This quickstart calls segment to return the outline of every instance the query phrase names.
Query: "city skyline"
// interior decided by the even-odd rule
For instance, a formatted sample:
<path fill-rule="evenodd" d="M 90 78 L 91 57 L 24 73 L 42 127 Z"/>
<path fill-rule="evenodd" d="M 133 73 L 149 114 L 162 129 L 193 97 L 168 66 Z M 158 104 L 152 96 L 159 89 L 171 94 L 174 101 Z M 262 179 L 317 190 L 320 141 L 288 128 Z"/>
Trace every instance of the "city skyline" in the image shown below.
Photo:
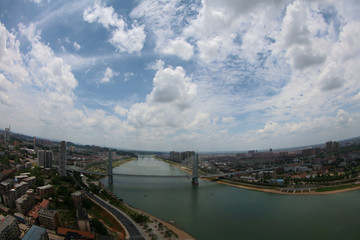
<path fill-rule="evenodd" d="M 251 149 L 272 149 L 317 144 L 360 136 L 360 88 L 358 84 L 360 54 L 360 4 L 356 1 L 305 2 L 301 1 L 193 1 L 189 2 L 127 1 L 19 1 L 1 1 L 0 22 L 0 129 L 10 126 L 12 131 L 34 136 L 116 148 L 163 151 L 180 150 L 211 151 L 243 151 Z"/>

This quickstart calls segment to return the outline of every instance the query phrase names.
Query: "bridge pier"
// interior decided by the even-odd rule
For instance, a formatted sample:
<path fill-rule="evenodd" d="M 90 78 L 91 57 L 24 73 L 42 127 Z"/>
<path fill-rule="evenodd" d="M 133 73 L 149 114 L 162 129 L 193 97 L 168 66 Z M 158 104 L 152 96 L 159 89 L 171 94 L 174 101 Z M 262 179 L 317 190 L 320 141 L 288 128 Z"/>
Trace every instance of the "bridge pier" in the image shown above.
<path fill-rule="evenodd" d="M 198 171 L 198 154 L 195 154 L 195 157 L 193 157 L 193 170 L 192 183 L 193 185 L 197 185 L 199 184 L 198 179 L 199 178 Z"/>
<path fill-rule="evenodd" d="M 113 175 L 112 170 L 113 172 L 112 161 L 112 153 L 110 148 L 109 147 L 109 152 L 108 167 L 108 184 L 109 186 L 113 185 Z"/>

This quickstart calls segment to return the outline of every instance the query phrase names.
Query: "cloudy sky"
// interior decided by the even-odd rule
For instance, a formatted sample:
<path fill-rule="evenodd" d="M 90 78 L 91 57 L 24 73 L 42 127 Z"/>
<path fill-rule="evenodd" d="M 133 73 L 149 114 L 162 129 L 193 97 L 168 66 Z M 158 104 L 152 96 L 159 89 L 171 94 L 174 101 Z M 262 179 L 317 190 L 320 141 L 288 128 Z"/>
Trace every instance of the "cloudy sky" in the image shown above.
<path fill-rule="evenodd" d="M 10 125 L 13 131 L 35 136 L 110 147 L 149 150 L 185 150 L 206 151 L 264 149 L 307 145 L 360 136 L 360 2 L 348 0 L 301 1 L 267 0 L 250 1 L 246 0 L 160 1 L 156 0 L 110 1 L 1 0 L 0 5 L 0 129 Z"/>

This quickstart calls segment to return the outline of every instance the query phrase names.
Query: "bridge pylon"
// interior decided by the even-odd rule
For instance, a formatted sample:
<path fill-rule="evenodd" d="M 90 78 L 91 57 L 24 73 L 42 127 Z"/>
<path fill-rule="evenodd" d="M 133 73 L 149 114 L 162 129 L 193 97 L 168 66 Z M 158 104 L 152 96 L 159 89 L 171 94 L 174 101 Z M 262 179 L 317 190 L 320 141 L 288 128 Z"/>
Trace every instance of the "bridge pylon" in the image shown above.
<path fill-rule="evenodd" d="M 109 147 L 109 151 L 108 166 L 108 184 L 109 186 L 113 185 L 113 175 L 112 170 L 113 172 L 112 161 L 112 153 L 110 148 Z"/>
<path fill-rule="evenodd" d="M 198 169 L 199 162 L 198 158 L 198 154 L 195 154 L 195 156 L 193 156 L 193 166 L 192 171 L 193 169 L 192 183 L 193 185 L 197 185 L 199 184 L 198 179 L 199 178 Z"/>

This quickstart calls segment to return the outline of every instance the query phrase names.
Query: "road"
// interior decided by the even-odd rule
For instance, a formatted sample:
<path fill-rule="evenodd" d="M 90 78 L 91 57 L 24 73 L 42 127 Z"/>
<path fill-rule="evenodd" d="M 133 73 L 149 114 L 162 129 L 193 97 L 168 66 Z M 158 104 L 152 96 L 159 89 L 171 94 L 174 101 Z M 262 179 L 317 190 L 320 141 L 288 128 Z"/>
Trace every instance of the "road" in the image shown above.
<path fill-rule="evenodd" d="M 114 207 L 113 206 L 94 195 L 85 190 L 86 191 L 84 191 L 87 196 L 92 199 L 104 208 L 111 212 L 120 222 L 124 225 L 128 232 L 131 240 L 145 240 L 145 239 L 141 234 L 137 228 L 124 214 Z"/>

